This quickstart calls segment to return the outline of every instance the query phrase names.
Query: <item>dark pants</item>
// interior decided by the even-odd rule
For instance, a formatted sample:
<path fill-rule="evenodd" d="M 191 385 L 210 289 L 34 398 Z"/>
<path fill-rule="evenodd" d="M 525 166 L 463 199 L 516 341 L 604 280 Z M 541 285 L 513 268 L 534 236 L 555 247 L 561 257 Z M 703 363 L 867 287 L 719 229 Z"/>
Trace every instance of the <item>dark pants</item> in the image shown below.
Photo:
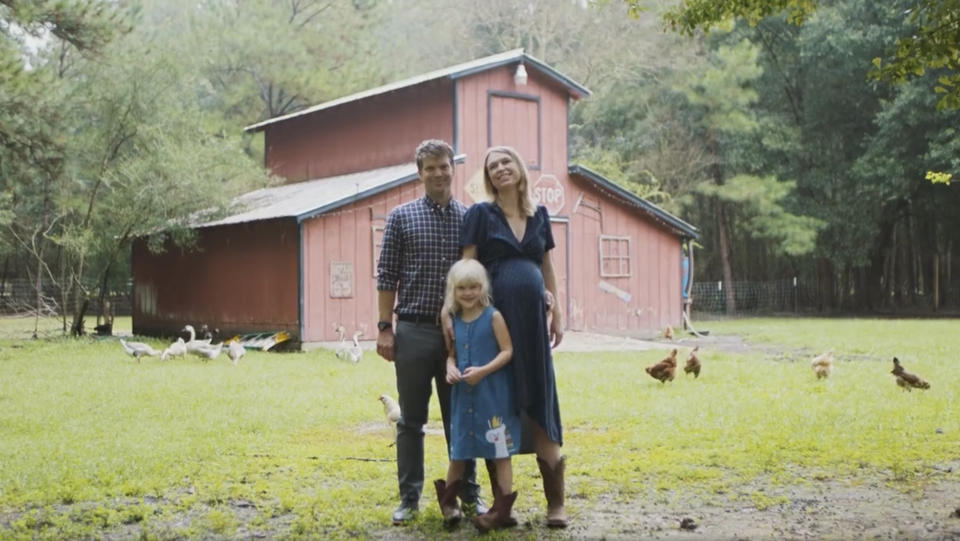
<path fill-rule="evenodd" d="M 432 391 L 432 380 L 435 380 L 445 435 L 449 450 L 450 420 L 450 386 L 445 380 L 447 355 L 441 329 L 435 325 L 399 321 L 396 326 L 394 360 L 401 416 L 397 424 L 397 438 L 396 442 L 399 490 L 403 503 L 418 504 L 423 489 L 424 477 L 424 434 L 423 427 L 428 418 L 428 406 Z M 476 482 L 476 462 L 470 459 L 466 464 L 459 497 L 466 502 L 475 502 L 481 488 Z M 443 473 L 439 478 L 445 478 L 446 468 L 444 464 Z"/>

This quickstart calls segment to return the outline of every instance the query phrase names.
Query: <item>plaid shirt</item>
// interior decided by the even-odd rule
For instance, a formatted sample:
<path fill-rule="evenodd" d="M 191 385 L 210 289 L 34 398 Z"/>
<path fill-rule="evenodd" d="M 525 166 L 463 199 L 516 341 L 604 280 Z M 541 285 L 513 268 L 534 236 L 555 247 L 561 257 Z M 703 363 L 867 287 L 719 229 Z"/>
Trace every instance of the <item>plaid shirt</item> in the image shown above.
<path fill-rule="evenodd" d="M 444 300 L 446 275 L 450 267 L 460 256 L 460 231 L 466 207 L 453 198 L 444 209 L 428 196 L 395 207 L 387 216 L 377 270 L 377 290 L 398 291 L 395 310 L 398 315 L 437 316 L 441 310 Z"/>

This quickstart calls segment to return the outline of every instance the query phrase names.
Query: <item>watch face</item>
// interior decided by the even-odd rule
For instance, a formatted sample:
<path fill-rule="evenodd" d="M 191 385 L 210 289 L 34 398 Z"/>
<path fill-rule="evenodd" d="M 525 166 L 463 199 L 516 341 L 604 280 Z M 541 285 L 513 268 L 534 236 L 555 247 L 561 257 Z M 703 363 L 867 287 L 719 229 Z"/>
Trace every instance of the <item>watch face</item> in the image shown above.
<path fill-rule="evenodd" d="M 385 321 L 381 321 L 377 323 L 378 330 L 383 331 L 387 329 L 392 327 L 392 323 L 390 322 Z"/>

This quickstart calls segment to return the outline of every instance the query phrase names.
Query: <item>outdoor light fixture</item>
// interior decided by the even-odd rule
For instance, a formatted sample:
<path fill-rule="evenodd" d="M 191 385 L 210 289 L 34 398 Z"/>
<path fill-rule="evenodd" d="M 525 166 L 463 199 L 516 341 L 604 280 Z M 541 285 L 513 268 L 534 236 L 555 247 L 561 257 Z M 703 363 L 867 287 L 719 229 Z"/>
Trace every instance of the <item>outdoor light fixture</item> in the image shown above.
<path fill-rule="evenodd" d="M 514 75 L 514 80 L 515 84 L 519 86 L 526 85 L 528 77 L 527 72 L 523 63 L 518 64 L 518 65 Z"/>

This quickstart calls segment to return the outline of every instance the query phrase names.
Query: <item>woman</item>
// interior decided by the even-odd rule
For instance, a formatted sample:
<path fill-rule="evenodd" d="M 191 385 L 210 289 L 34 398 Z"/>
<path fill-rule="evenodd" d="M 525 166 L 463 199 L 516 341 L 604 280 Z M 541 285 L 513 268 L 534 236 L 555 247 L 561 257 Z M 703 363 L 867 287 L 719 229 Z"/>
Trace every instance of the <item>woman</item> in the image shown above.
<path fill-rule="evenodd" d="M 494 305 L 503 315 L 514 346 L 513 363 L 518 407 L 525 421 L 522 432 L 521 452 L 535 452 L 542 477 L 548 507 L 547 526 L 555 528 L 567 527 L 567 520 L 564 509 L 564 479 L 565 457 L 561 456 L 562 432 L 551 351 L 562 339 L 563 321 L 559 303 L 546 301 L 557 297 L 556 276 L 549 252 L 554 246 L 548 211 L 542 206 L 535 206 L 530 195 L 530 183 L 525 165 L 516 151 L 509 147 L 493 147 L 486 152 L 483 163 L 485 188 L 492 201 L 474 204 L 465 215 L 461 237 L 462 257 L 479 259 L 490 274 Z M 495 507 L 500 496 L 496 482 L 491 479 L 494 489 Z"/>

